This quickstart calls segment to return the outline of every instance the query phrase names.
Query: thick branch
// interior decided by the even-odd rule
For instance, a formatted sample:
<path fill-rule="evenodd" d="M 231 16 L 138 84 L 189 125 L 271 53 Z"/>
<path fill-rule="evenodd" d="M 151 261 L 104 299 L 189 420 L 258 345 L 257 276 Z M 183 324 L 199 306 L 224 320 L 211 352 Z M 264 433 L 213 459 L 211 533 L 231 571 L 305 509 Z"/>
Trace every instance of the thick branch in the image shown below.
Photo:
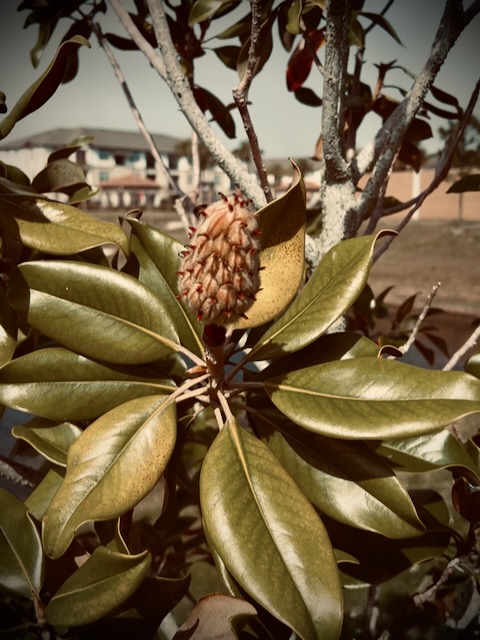
<path fill-rule="evenodd" d="M 471 20 L 480 10 L 480 1 L 476 0 L 467 12 L 463 11 L 461 0 L 447 0 L 445 8 L 432 48 L 430 56 L 425 65 L 415 80 L 411 90 L 407 96 L 388 119 L 373 141 L 366 146 L 359 154 L 354 164 L 357 179 L 362 175 L 376 162 L 374 169 L 361 197 L 358 210 L 359 220 L 361 220 L 375 204 L 381 186 L 387 175 L 394 158 L 400 147 L 406 132 L 422 105 L 426 94 L 432 85 L 450 50 L 463 30 Z"/>
<path fill-rule="evenodd" d="M 162 6 L 161 0 L 148 0 L 148 5 L 153 23 L 155 33 L 166 72 L 166 82 L 184 114 L 204 145 L 210 153 L 215 161 L 248 198 L 252 199 L 255 206 L 259 208 L 265 204 L 265 196 L 254 175 L 249 173 L 239 159 L 234 156 L 221 142 L 218 137 L 213 131 L 204 114 L 197 105 L 187 79 L 181 69 L 170 33 L 165 13 Z"/>
<path fill-rule="evenodd" d="M 323 150 L 327 183 L 338 182 L 344 182 L 349 176 L 349 167 L 346 161 L 343 139 L 344 109 L 344 84 L 348 59 L 348 37 L 350 14 L 350 1 L 329 0 L 327 4 L 327 23 L 325 37 L 325 69 L 322 114 L 322 128 Z"/>

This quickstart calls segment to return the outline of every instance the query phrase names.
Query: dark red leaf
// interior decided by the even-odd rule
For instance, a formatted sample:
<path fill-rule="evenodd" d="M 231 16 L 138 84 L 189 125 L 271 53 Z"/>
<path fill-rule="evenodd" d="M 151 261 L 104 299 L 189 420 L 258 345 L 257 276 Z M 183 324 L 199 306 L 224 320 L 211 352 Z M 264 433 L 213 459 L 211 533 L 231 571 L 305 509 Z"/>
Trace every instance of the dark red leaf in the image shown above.
<path fill-rule="evenodd" d="M 309 75 L 313 61 L 312 50 L 317 51 L 323 44 L 325 39 L 324 34 L 324 29 L 309 31 L 305 37 L 309 39 L 309 46 L 303 38 L 294 51 L 289 60 L 287 67 L 287 87 L 289 91 L 295 91 L 301 87 Z"/>

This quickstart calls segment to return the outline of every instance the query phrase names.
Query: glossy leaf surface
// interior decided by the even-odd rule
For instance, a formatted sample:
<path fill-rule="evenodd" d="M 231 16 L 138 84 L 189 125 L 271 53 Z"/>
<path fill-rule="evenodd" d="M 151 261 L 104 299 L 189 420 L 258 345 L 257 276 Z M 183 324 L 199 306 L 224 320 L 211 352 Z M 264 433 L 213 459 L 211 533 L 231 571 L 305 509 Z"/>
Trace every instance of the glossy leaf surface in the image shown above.
<path fill-rule="evenodd" d="M 334 553 L 322 523 L 314 509 L 265 444 L 244 430 L 232 418 L 214 441 L 205 458 L 201 473 L 200 492 L 204 524 L 209 539 L 231 575 L 255 600 L 290 627 L 304 640 L 332 640 L 339 637 L 342 621 L 342 596 Z"/>
<path fill-rule="evenodd" d="M 247 314 L 247 319 L 240 318 L 235 324 L 234 328 L 250 328 L 268 322 L 282 311 L 297 293 L 304 274 L 304 244 L 306 219 L 305 204 L 305 188 L 300 170 L 292 162 L 294 171 L 292 184 L 285 194 L 256 212 L 261 238 L 260 265 L 262 269 L 260 279 L 261 288 Z"/>
<path fill-rule="evenodd" d="M 20 266 L 12 285 L 10 299 L 12 305 L 35 328 L 66 347 L 83 355 L 115 364 L 138 364 L 155 361 L 175 349 L 178 338 L 170 315 L 164 303 L 147 288 L 132 277 L 105 267 L 76 262 L 62 261 L 28 262 Z"/>
<path fill-rule="evenodd" d="M 149 552 L 145 551 L 138 555 L 126 555 L 114 552 L 100 546 L 96 548 L 87 561 L 74 573 L 69 577 L 49 602 L 45 610 L 45 616 L 48 623 L 58 627 L 65 627 L 89 624 L 107 615 L 124 602 L 135 592 L 147 574 L 150 567 L 151 557 Z"/>
<path fill-rule="evenodd" d="M 402 438 L 429 433 L 463 416 L 480 411 L 480 382 L 472 376 L 459 372 L 429 371 L 394 361 L 377 358 L 355 358 L 304 368 L 264 382 L 266 390 L 276 406 L 295 423 L 317 433 L 335 438 L 362 439 Z"/>
<path fill-rule="evenodd" d="M 466 448 L 453 434 L 446 430 L 442 430 L 436 433 L 405 439 L 383 440 L 376 449 L 377 453 L 383 456 L 395 467 L 400 471 L 415 472 L 423 472 L 431 470 L 453 467 L 464 467 L 480 478 L 480 469 Z"/>
<path fill-rule="evenodd" d="M 7 116 L 0 123 L 0 139 L 3 139 L 12 129 L 18 121 L 39 108 L 53 95 L 63 80 L 66 72 L 69 60 L 69 56 L 81 46 L 85 46 L 90 47 L 89 42 L 79 34 L 61 44 L 58 49 L 54 58 L 46 70 L 23 94 Z"/>
<path fill-rule="evenodd" d="M 66 158 L 60 158 L 49 162 L 47 166 L 35 176 L 32 182 L 32 186 L 40 193 L 61 192 L 71 195 L 81 188 L 87 186 L 85 175 L 79 165 Z"/>
<path fill-rule="evenodd" d="M 194 314 L 183 306 L 176 298 L 178 294 L 178 277 L 177 273 L 180 267 L 180 260 L 179 253 L 184 249 L 184 245 L 170 236 L 149 225 L 133 219 L 127 219 L 132 228 L 131 246 L 132 254 L 131 266 L 134 258 L 137 262 L 136 268 L 132 266 L 133 272 L 129 271 L 154 292 L 165 304 L 174 320 L 178 332 L 184 345 L 199 356 L 203 355 L 203 344 L 200 337 L 204 327 L 196 319 Z"/>
<path fill-rule="evenodd" d="M 0 187 L 0 224 L 12 235 L 20 240 L 28 247 L 39 251 L 56 255 L 69 255 L 109 243 L 116 244 L 126 255 L 128 252 L 128 240 L 126 234 L 119 226 L 92 216 L 68 204 L 42 198 L 30 194 L 25 197 L 21 197 Z"/>
<path fill-rule="evenodd" d="M 93 419 L 128 400 L 138 397 L 172 392 L 175 387 L 171 381 L 155 377 L 155 372 L 135 367 L 124 367 L 99 363 L 65 349 L 54 347 L 31 352 L 12 361 L 0 369 L 0 401 L 13 408 L 54 421 Z"/>
<path fill-rule="evenodd" d="M 347 240 L 334 247 L 325 255 L 309 281 L 288 309 L 268 330 L 253 349 L 250 355 L 250 359 L 262 359 L 276 357 L 299 350 L 312 342 L 326 331 L 354 302 L 365 286 L 370 269 L 372 256 L 376 240 L 386 233 L 382 231 L 374 236 L 364 236 Z M 277 289 L 283 284 L 282 280 L 277 280 Z"/>
<path fill-rule="evenodd" d="M 35 419 L 24 425 L 19 425 L 12 428 L 12 435 L 27 442 L 47 459 L 61 466 L 66 466 L 68 449 L 82 433 L 81 429 L 75 425 L 70 423 L 63 423 L 56 425 L 45 425 L 44 421 Z"/>
<path fill-rule="evenodd" d="M 67 472 L 64 481 L 56 494 L 43 520 L 43 540 L 46 553 L 53 558 L 61 556 L 69 545 L 77 528 L 84 522 L 116 518 L 136 505 L 154 486 L 162 474 L 173 450 L 176 438 L 176 418 L 175 403 L 162 396 L 151 396 L 132 400 L 112 410 L 90 425 L 69 449 L 67 460 Z"/>
<path fill-rule="evenodd" d="M 402 538 L 416 536 L 423 532 L 424 528 L 407 493 L 388 465 L 363 442 L 339 440 L 320 436 L 299 429 L 286 420 L 281 433 L 278 428 L 279 421 L 273 412 L 264 411 L 255 418 L 255 425 L 270 448 L 302 490 L 320 512 L 351 526 L 378 532 L 387 537 Z"/>
<path fill-rule="evenodd" d="M 0 487 L 0 584 L 9 591 L 26 598 L 30 599 L 33 592 L 38 594 L 43 585 L 44 560 L 41 542 L 39 534 L 29 515 L 27 508 L 23 503 L 4 488 Z"/>
<path fill-rule="evenodd" d="M 52 499 L 63 480 L 63 474 L 59 473 L 55 468 L 51 468 L 25 501 L 25 505 L 33 516 L 39 521 L 41 521 Z"/>
<path fill-rule="evenodd" d="M 0 283 L 0 367 L 10 360 L 15 350 L 17 342 L 17 320 L 14 312 L 7 300 L 4 288 L 2 283 Z"/>

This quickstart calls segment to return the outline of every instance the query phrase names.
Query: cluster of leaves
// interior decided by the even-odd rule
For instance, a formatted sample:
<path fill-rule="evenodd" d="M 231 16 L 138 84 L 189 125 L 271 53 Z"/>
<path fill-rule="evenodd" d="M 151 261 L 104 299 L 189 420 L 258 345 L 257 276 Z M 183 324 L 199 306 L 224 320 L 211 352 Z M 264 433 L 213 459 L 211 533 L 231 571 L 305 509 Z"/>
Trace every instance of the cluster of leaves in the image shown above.
<path fill-rule="evenodd" d="M 84 182 L 70 182 L 70 173 L 45 172 L 33 185 L 16 169 L 4 165 L 1 180 L 2 269 L 0 319 L 0 404 L 25 413 L 25 422 L 12 428 L 15 438 L 44 459 L 40 480 L 24 502 L 4 488 L 0 490 L 0 560 L 2 624 L 17 634 L 20 628 L 41 635 L 46 628 L 68 637 L 149 637 L 173 609 L 189 637 L 206 638 L 216 632 L 244 638 L 289 638 L 292 630 L 303 640 L 340 638 L 344 621 L 344 586 L 381 584 L 420 564 L 434 573 L 442 570 L 441 557 L 460 560 L 475 550 L 480 479 L 479 450 L 474 439 L 462 443 L 444 426 L 464 416 L 480 412 L 479 357 L 470 360 L 467 373 L 422 370 L 388 358 L 376 342 L 352 332 L 327 332 L 352 306 L 366 287 L 374 248 L 384 233 L 346 240 L 328 253 L 304 285 L 305 192 L 301 174 L 295 166 L 291 189 L 256 213 L 262 233 L 262 288 L 246 319 L 239 320 L 219 346 L 225 365 L 211 369 L 210 348 L 197 321 L 176 297 L 180 242 L 128 215 L 120 226 L 92 218 L 74 206 L 39 193 L 44 189 L 63 192 L 75 201 Z M 65 74 L 47 72 L 22 98 L 9 117 L 13 123 L 38 105 Z M 450 470 L 451 506 L 440 492 L 409 489 L 402 473 L 427 475 L 439 469 Z M 222 589 L 228 593 L 200 600 L 187 618 L 191 598 Z M 115 245 L 116 255 L 108 261 L 102 247 Z M 68 150 L 50 159 L 49 165 L 68 158 Z M 455 507 L 459 517 L 452 521 L 449 506 Z"/>
<path fill-rule="evenodd" d="M 208 112 L 227 137 L 236 138 L 236 127 L 232 112 L 235 107 L 234 103 L 225 104 L 213 93 L 195 81 L 195 61 L 213 49 L 219 61 L 242 77 L 247 65 L 251 36 L 251 13 L 237 17 L 243 3 L 238 0 L 184 0 L 178 3 L 167 3 L 169 11 L 167 15 L 171 35 L 186 74 L 190 81 L 195 99 L 204 113 Z M 305 86 L 312 68 L 320 63 L 316 54 L 324 46 L 325 19 L 323 2 L 301 2 L 295 0 L 261 2 L 262 13 L 259 29 L 255 75 L 260 73 L 272 54 L 274 43 L 273 31 L 277 28 L 281 44 L 290 55 L 286 70 L 287 87 L 301 103 L 311 107 L 322 106 L 322 98 L 309 87 Z M 384 123 L 407 93 L 402 86 L 386 84 L 388 74 L 398 69 L 409 77 L 415 77 L 409 70 L 393 62 L 378 64 L 378 79 L 373 88 L 361 80 L 362 58 L 367 35 L 374 27 L 380 28 L 400 45 L 400 39 L 384 14 L 364 11 L 364 0 L 355 0 L 349 34 L 349 44 L 357 50 L 357 67 L 346 83 L 345 137 L 349 145 L 354 148 L 356 133 L 368 113 L 376 113 Z M 63 37 L 64 42 L 76 35 L 86 38 L 90 37 L 96 16 L 107 11 L 104 0 L 89 2 L 78 0 L 67 3 L 47 2 L 39 6 L 36 0 L 22 0 L 19 10 L 30 10 L 25 26 L 38 24 L 37 42 L 31 53 L 32 61 L 37 64 L 60 19 L 69 17 L 70 26 Z M 418 171 L 421 165 L 422 156 L 419 144 L 433 135 L 428 119 L 432 114 L 450 121 L 459 120 L 463 114 L 456 97 L 433 86 L 430 101 L 425 101 L 421 117 L 415 118 L 406 135 L 398 156 L 399 160 Z M 129 13 L 135 25 L 151 46 L 157 46 L 145 0 L 135 0 L 135 11 Z M 106 32 L 105 37 L 111 45 L 125 51 L 137 50 L 137 45 L 129 38 Z M 72 79 L 78 70 L 78 54 L 69 60 L 65 81 Z M 216 31 L 214 38 L 229 44 L 212 47 L 210 29 L 217 21 L 222 23 L 221 32 Z M 320 159 L 322 154 L 322 141 L 320 135 L 313 157 Z M 391 95 L 392 91 L 399 93 L 400 100 Z M 231 25 L 224 25 L 231 15 Z"/>

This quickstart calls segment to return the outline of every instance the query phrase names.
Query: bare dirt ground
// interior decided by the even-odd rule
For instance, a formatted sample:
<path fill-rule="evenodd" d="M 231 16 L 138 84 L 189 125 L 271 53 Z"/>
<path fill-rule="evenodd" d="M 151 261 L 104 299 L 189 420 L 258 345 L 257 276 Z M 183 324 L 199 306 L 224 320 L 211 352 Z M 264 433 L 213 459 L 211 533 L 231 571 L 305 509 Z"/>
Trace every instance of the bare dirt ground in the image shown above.
<path fill-rule="evenodd" d="M 397 304 L 418 291 L 417 306 L 422 307 L 427 296 L 437 282 L 442 282 L 435 300 L 435 305 L 447 311 L 469 315 L 480 316 L 480 222 L 432 221 L 411 221 L 374 265 L 371 274 L 370 283 L 376 294 L 389 285 L 396 285 L 387 300 L 393 304 Z M 395 227 L 385 223 L 383 227 Z"/>
<path fill-rule="evenodd" d="M 385 301 L 395 307 L 408 297 L 418 292 L 414 309 L 421 311 L 432 288 L 438 282 L 442 283 L 433 302 L 434 307 L 439 307 L 446 313 L 432 317 L 432 324 L 438 327 L 438 334 L 446 340 L 452 353 L 461 346 L 473 330 L 473 323 L 480 318 L 480 222 L 466 222 L 460 223 L 456 221 L 419 220 L 410 222 L 373 266 L 369 282 L 376 296 L 388 286 L 394 285 L 394 289 L 388 295 Z M 395 228 L 393 222 L 382 227 Z"/>

